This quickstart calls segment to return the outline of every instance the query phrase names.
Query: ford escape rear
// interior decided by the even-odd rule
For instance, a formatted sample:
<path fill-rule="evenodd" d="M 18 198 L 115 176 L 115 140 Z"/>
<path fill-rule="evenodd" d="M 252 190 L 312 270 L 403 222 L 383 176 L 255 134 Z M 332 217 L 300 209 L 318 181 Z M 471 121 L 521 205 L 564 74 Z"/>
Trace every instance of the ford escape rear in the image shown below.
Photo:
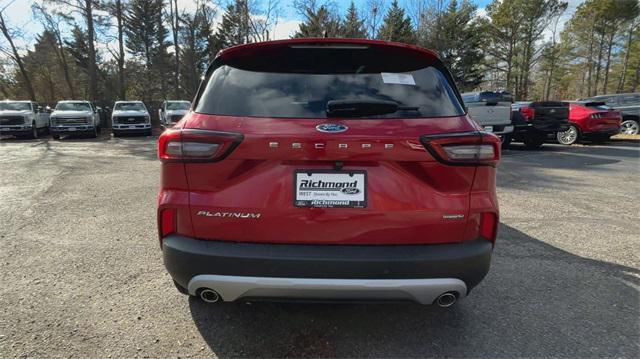
<path fill-rule="evenodd" d="M 243 299 L 330 300 L 407 300 L 425 304 L 451 305 L 477 285 L 488 272 L 498 221 L 498 208 L 495 190 L 495 168 L 500 156 L 500 138 L 484 131 L 466 115 L 450 75 L 434 53 L 414 46 L 370 40 L 325 39 L 296 39 L 244 45 L 221 51 L 210 67 L 193 104 L 193 111 L 158 139 L 158 154 L 163 166 L 158 205 L 158 226 L 165 265 L 180 291 L 210 301 Z"/>

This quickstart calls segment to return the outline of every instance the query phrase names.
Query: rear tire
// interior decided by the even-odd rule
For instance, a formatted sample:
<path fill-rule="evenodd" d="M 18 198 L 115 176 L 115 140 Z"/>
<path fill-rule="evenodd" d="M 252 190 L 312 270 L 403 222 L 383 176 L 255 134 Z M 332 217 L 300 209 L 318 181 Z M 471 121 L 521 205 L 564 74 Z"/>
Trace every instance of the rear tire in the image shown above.
<path fill-rule="evenodd" d="M 566 131 L 558 132 L 556 135 L 557 140 L 560 144 L 567 145 L 572 145 L 578 142 L 580 135 L 578 128 L 574 125 L 569 125 L 569 127 Z"/>
<path fill-rule="evenodd" d="M 54 140 L 60 140 L 60 135 L 58 134 L 53 134 L 52 137 Z"/>
<path fill-rule="evenodd" d="M 636 135 L 640 132 L 640 125 L 638 121 L 636 120 L 630 119 L 626 119 L 621 123 L 620 132 L 621 134 Z"/>

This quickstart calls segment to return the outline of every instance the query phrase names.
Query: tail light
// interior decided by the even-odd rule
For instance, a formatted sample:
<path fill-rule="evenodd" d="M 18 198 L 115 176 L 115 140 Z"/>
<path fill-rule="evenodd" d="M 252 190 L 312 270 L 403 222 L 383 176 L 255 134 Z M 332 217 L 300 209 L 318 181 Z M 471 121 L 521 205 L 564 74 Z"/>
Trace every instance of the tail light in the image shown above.
<path fill-rule="evenodd" d="M 524 107 L 520 108 L 520 112 L 521 112 L 526 121 L 531 121 L 534 119 L 535 113 L 535 109 L 530 107 Z"/>
<path fill-rule="evenodd" d="M 490 241 L 494 243 L 496 238 L 497 232 L 497 223 L 498 225 L 497 216 L 493 213 L 487 212 L 481 214 L 480 224 L 480 228 L 479 233 L 481 237 Z"/>
<path fill-rule="evenodd" d="M 501 141 L 496 135 L 484 132 L 472 132 L 466 133 L 440 135 L 426 135 L 421 137 L 421 141 L 427 151 L 439 161 L 449 165 L 483 165 L 494 166 L 498 163 L 500 156 Z"/>
<path fill-rule="evenodd" d="M 176 210 L 172 208 L 166 208 L 162 209 L 159 217 L 160 219 L 159 228 L 161 244 L 162 246 L 162 239 L 170 234 L 175 233 L 177 228 L 176 217 Z"/>
<path fill-rule="evenodd" d="M 158 158 L 164 162 L 216 162 L 221 160 L 228 156 L 240 143 L 243 139 L 242 134 L 213 131 L 189 129 L 167 130 L 161 135 L 158 141 Z"/>

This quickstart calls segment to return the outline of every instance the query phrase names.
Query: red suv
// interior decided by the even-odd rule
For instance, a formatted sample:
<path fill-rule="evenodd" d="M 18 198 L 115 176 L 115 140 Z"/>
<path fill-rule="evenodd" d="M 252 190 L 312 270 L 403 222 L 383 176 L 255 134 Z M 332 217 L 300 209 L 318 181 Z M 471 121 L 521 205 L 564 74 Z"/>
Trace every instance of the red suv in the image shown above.
<path fill-rule="evenodd" d="M 383 41 L 343 39 L 295 39 L 237 46 L 220 52 L 206 73 L 189 114 L 158 139 L 158 155 L 162 163 L 162 177 L 158 203 L 158 224 L 165 265 L 179 290 L 208 302 L 254 299 L 331 301 L 335 300 L 378 301 L 405 300 L 448 307 L 468 293 L 488 272 L 499 219 L 494 177 L 500 154 L 500 142 L 497 136 L 485 132 L 467 116 L 451 76 L 434 52 L 417 47 Z"/>

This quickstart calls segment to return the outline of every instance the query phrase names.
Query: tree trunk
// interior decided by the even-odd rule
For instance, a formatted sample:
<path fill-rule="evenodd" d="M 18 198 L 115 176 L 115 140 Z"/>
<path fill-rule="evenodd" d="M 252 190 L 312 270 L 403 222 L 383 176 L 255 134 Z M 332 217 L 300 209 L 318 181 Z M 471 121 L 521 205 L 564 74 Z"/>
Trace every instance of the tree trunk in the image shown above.
<path fill-rule="evenodd" d="M 603 89 L 603 93 L 607 93 L 607 89 L 608 85 L 609 77 L 610 62 L 613 43 L 615 32 L 614 30 L 610 35 L 609 37 L 606 62 L 605 68 L 604 79 Z"/>
<path fill-rule="evenodd" d="M 92 0 L 85 0 L 85 12 L 88 34 L 88 54 L 89 58 L 88 61 L 89 83 L 89 99 L 94 102 L 98 99 L 97 90 L 97 74 L 96 53 L 94 41 L 95 39 L 95 35 L 93 15 L 93 7 Z"/>
<path fill-rule="evenodd" d="M 626 79 L 626 74 L 628 67 L 629 54 L 630 52 L 633 37 L 633 33 L 636 27 L 632 25 L 629 30 L 625 52 L 625 56 L 623 62 L 623 67 L 620 78 L 617 88 L 617 92 L 619 93 L 623 91 L 624 86 Z"/>
<path fill-rule="evenodd" d="M 597 95 L 598 93 L 598 84 L 600 80 L 600 75 L 602 68 L 602 64 L 601 64 L 603 56 L 603 52 L 605 35 L 603 31 L 600 40 L 598 54 L 596 65 L 596 74 L 594 86 L 594 91 L 593 96 Z M 592 96 L 591 93 L 590 96 Z"/>
<path fill-rule="evenodd" d="M 595 24 L 595 19 L 589 36 L 589 48 L 587 56 L 588 67 L 587 72 L 588 70 L 587 83 L 587 97 L 590 97 L 592 94 L 592 84 L 593 62 L 593 52 Z"/>
<path fill-rule="evenodd" d="M 35 102 L 36 100 L 35 92 L 30 78 L 28 73 L 25 68 L 19 53 L 10 35 L 5 22 L 2 12 L 0 12 L 0 29 L 11 48 L 13 55 L 14 60 L 16 63 L 23 78 L 24 82 L 24 86 L 30 98 L 30 100 Z"/>
<path fill-rule="evenodd" d="M 172 25 L 173 39 L 175 53 L 174 94 L 174 98 L 179 100 L 180 96 L 180 89 L 179 85 L 180 77 L 180 48 L 178 36 L 179 32 L 179 20 L 178 5 L 177 0 L 170 0 L 171 16 Z"/>
<path fill-rule="evenodd" d="M 122 4 L 122 0 L 116 0 L 116 17 L 117 21 L 118 41 L 118 56 L 117 60 L 118 70 L 118 94 L 120 100 L 126 100 L 125 68 L 125 61 L 124 38 L 124 13 Z"/>

